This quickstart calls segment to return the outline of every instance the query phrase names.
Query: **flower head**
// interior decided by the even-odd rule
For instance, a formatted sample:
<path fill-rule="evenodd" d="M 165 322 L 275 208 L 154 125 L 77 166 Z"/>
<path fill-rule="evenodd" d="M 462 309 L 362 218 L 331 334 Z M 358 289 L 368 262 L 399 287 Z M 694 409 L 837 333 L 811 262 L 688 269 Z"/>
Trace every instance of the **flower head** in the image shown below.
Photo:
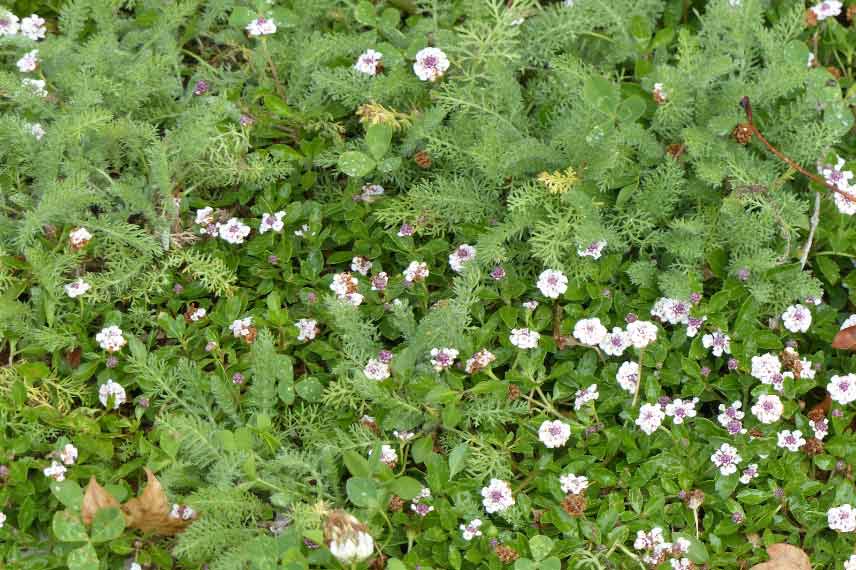
<path fill-rule="evenodd" d="M 69 298 L 75 298 L 80 296 L 86 293 L 91 289 L 91 285 L 87 283 L 81 278 L 80 278 L 75 281 L 64 286 L 65 292 Z"/>
<path fill-rule="evenodd" d="M 568 278 L 561 272 L 556 270 L 548 269 L 540 274 L 536 285 L 543 295 L 552 299 L 556 299 L 567 290 L 568 282 Z"/>
<path fill-rule="evenodd" d="M 560 476 L 560 485 L 563 492 L 578 495 L 583 493 L 587 488 L 589 484 L 587 477 L 583 476 L 578 476 L 574 474 L 568 474 Z"/>
<path fill-rule="evenodd" d="M 494 354 L 486 349 L 480 349 L 469 359 L 467 361 L 465 365 L 465 371 L 469 374 L 474 374 L 488 367 L 488 366 L 497 359 Z"/>
<path fill-rule="evenodd" d="M 483 523 L 479 518 L 475 518 L 465 525 L 461 524 L 459 528 L 462 532 L 462 538 L 467 541 L 471 541 L 473 538 L 478 537 L 483 535 L 480 529 Z"/>
<path fill-rule="evenodd" d="M 598 346 L 608 355 L 615 356 L 620 356 L 631 344 L 629 335 L 619 327 L 614 327 L 611 333 L 607 333 Z"/>
<path fill-rule="evenodd" d="M 793 431 L 787 430 L 783 430 L 777 433 L 777 443 L 778 447 L 787 449 L 793 452 L 799 451 L 800 448 L 805 445 L 806 441 L 802 436 L 801 431 L 797 430 Z"/>
<path fill-rule="evenodd" d="M 382 69 L 382 62 L 383 54 L 372 49 L 366 49 L 358 58 L 353 67 L 358 72 L 371 76 L 377 75 Z"/>
<path fill-rule="evenodd" d="M 394 448 L 387 444 L 383 444 L 381 447 L 380 461 L 386 465 L 391 468 L 395 467 L 398 461 L 398 455 Z M 372 454 L 372 450 L 369 450 L 368 454 L 370 458 Z"/>
<path fill-rule="evenodd" d="M 644 348 L 656 341 L 658 330 L 657 326 L 653 322 L 640 320 L 636 319 L 626 325 L 626 333 L 630 342 L 635 348 L 640 349 Z"/>
<path fill-rule="evenodd" d="M 541 335 L 538 332 L 525 328 L 512 329 L 509 338 L 511 344 L 521 349 L 531 349 L 537 347 Z"/>
<path fill-rule="evenodd" d="M 672 417 L 674 424 L 682 424 L 684 420 L 696 416 L 696 411 L 695 407 L 698 402 L 698 398 L 693 398 L 690 400 L 683 400 L 678 398 L 667 404 L 665 411 L 666 415 Z"/>
<path fill-rule="evenodd" d="M 577 248 L 577 254 L 581 257 L 590 257 L 596 260 L 600 258 L 602 254 L 603 249 L 607 246 L 607 242 L 604 240 L 598 240 L 593 242 L 584 248 Z"/>
<path fill-rule="evenodd" d="M 263 213 L 258 233 L 263 234 L 269 231 L 273 231 L 277 233 L 281 232 L 284 227 L 283 219 L 286 214 L 286 211 L 279 211 L 272 214 L 268 213 Z"/>
<path fill-rule="evenodd" d="M 59 453 L 60 460 L 66 465 L 73 465 L 76 461 L 78 457 L 78 449 L 72 444 L 68 442 L 62 449 Z"/>
<path fill-rule="evenodd" d="M 112 409 L 118 409 L 126 400 L 126 395 L 125 388 L 111 379 L 109 379 L 106 383 L 101 385 L 99 389 L 99 400 L 104 407 L 109 408 L 110 401 L 112 401 Z"/>
<path fill-rule="evenodd" d="M 739 479 L 741 483 L 745 484 L 749 484 L 758 474 L 758 465 L 753 463 L 749 465 L 746 469 L 744 469 Z"/>
<path fill-rule="evenodd" d="M 419 51 L 415 57 L 416 61 L 413 65 L 413 71 L 420 80 L 433 82 L 442 77 L 448 69 L 450 65 L 449 61 L 445 53 L 440 49 L 433 47 L 428 47 Z"/>
<path fill-rule="evenodd" d="M 810 8 L 818 21 L 822 21 L 828 18 L 834 18 L 841 14 L 842 7 L 843 5 L 841 1 L 837 0 L 825 0 Z"/>
<path fill-rule="evenodd" d="M 574 406 L 575 410 L 578 410 L 588 403 L 597 400 L 599 396 L 598 388 L 597 384 L 593 384 L 586 388 L 576 391 L 575 396 L 575 402 Z"/>
<path fill-rule="evenodd" d="M 621 388 L 632 394 L 636 393 L 637 386 L 639 379 L 639 364 L 634 361 L 625 361 L 620 366 L 616 374 L 616 378 Z"/>
<path fill-rule="evenodd" d="M 23 78 L 21 81 L 21 85 L 28 91 L 37 96 L 41 97 L 45 97 L 49 94 L 45 88 L 46 84 L 44 80 L 39 79 Z"/>
<path fill-rule="evenodd" d="M 237 319 L 233 321 L 229 328 L 235 338 L 246 338 L 253 335 L 252 317 L 246 317 L 242 319 Z"/>
<path fill-rule="evenodd" d="M 751 360 L 752 365 L 750 374 L 765 384 L 772 384 L 775 377 L 781 373 L 782 364 L 777 355 L 771 353 L 767 353 L 761 356 L 753 356 Z"/>
<path fill-rule="evenodd" d="M 80 249 L 86 246 L 93 237 L 91 233 L 84 227 L 80 227 L 71 231 L 69 235 L 69 240 L 70 244 L 73 249 Z"/>
<path fill-rule="evenodd" d="M 488 514 L 503 512 L 515 504 L 510 485 L 506 481 L 494 478 L 490 481 L 489 485 L 481 489 L 481 494 L 483 498 L 483 506 Z"/>
<path fill-rule="evenodd" d="M 332 555 L 343 564 L 355 564 L 364 560 L 371 556 L 374 551 L 374 542 L 366 526 L 353 516 L 341 510 L 335 510 L 328 515 L 324 528 L 324 532 L 328 547 Z"/>
<path fill-rule="evenodd" d="M 811 324 L 812 320 L 812 315 L 808 308 L 800 304 L 795 304 L 787 308 L 781 316 L 786 329 L 794 333 L 799 332 L 806 333 Z"/>
<path fill-rule="evenodd" d="M 35 41 L 45 38 L 47 30 L 45 26 L 46 20 L 36 14 L 32 14 L 32 15 L 21 20 L 20 29 L 21 34 Z"/>
<path fill-rule="evenodd" d="M 459 351 L 453 348 L 432 348 L 430 352 L 431 358 L 430 362 L 435 370 L 439 372 L 445 370 L 453 365 L 455 360 L 459 356 Z"/>
<path fill-rule="evenodd" d="M 297 340 L 302 342 L 304 341 L 313 340 L 316 336 L 318 332 L 317 321 L 312 319 L 299 319 L 294 323 L 298 330 L 298 335 Z"/>
<path fill-rule="evenodd" d="M 547 420 L 542 423 L 539 429 L 539 440 L 548 448 L 554 448 L 563 447 L 567 442 L 570 436 L 571 432 L 569 425 L 559 420 L 555 420 L 551 421 Z"/>
<path fill-rule="evenodd" d="M 772 424 L 779 420 L 784 410 L 783 405 L 779 397 L 775 395 L 761 395 L 751 409 L 752 414 L 761 422 L 765 424 Z"/>
<path fill-rule="evenodd" d="M 730 352 L 730 338 L 728 335 L 717 329 L 714 333 L 702 335 L 702 345 L 706 348 L 710 349 L 714 356 L 719 357 Z"/>
<path fill-rule="evenodd" d="M 277 26 L 273 20 L 261 16 L 250 22 L 245 28 L 249 35 L 253 37 L 257 37 L 274 34 L 277 30 Z"/>
<path fill-rule="evenodd" d="M 639 415 L 635 421 L 635 423 L 642 431 L 648 435 L 653 434 L 660 426 L 666 415 L 659 405 L 644 403 L 640 408 Z"/>
<path fill-rule="evenodd" d="M 239 244 L 243 243 L 245 238 L 250 234 L 251 228 L 239 219 L 233 217 L 224 224 L 218 225 L 218 231 L 220 238 L 232 244 Z"/>
<path fill-rule="evenodd" d="M 829 529 L 840 532 L 852 532 L 856 531 L 856 510 L 849 504 L 844 504 L 840 506 L 831 508 L 827 511 L 827 518 Z"/>
<path fill-rule="evenodd" d="M 363 370 L 364 375 L 371 380 L 380 381 L 384 380 L 390 377 L 390 368 L 388 364 L 374 358 L 369 360 Z"/>
<path fill-rule="evenodd" d="M 60 463 L 56 461 L 52 461 L 51 465 L 43 470 L 44 475 L 53 479 L 58 482 L 61 482 L 65 480 L 65 474 L 67 470 L 65 466 Z"/>
<path fill-rule="evenodd" d="M 38 50 L 35 49 L 28 52 L 18 60 L 16 64 L 20 72 L 25 73 L 34 71 L 37 68 L 39 60 L 38 55 Z"/>
<path fill-rule="evenodd" d="M 412 261 L 408 266 L 403 273 L 405 280 L 412 283 L 415 282 L 424 281 L 430 274 L 427 263 L 423 262 Z"/>
<path fill-rule="evenodd" d="M 460 273 L 463 269 L 465 264 L 475 259 L 476 255 L 476 248 L 467 244 L 462 244 L 449 255 L 449 264 L 453 271 Z"/>
<path fill-rule="evenodd" d="M 711 460 L 717 468 L 719 468 L 721 474 L 727 476 L 733 474 L 737 471 L 737 465 L 741 462 L 742 458 L 734 447 L 724 442 L 711 456 Z"/>
<path fill-rule="evenodd" d="M 591 318 L 578 321 L 574 326 L 573 335 L 579 342 L 588 346 L 597 346 L 604 340 L 607 334 L 607 330 L 598 318 Z"/>
<path fill-rule="evenodd" d="M 19 18 L 11 12 L 7 10 L 0 9 L 0 37 L 17 35 L 20 30 Z"/>
<path fill-rule="evenodd" d="M 127 342 L 123 336 L 123 332 L 118 326 L 112 325 L 102 329 L 99 333 L 96 334 L 95 339 L 101 348 L 111 353 L 119 351 Z"/>
<path fill-rule="evenodd" d="M 843 376 L 833 375 L 827 387 L 827 390 L 831 398 L 836 402 L 843 405 L 856 401 L 856 374 L 848 374 Z"/>

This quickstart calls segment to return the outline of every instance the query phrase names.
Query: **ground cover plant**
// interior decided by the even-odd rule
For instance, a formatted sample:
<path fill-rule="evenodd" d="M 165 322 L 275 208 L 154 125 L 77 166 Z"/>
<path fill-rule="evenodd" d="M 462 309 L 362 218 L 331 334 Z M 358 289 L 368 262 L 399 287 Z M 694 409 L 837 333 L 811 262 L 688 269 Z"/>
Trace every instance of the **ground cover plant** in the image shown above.
<path fill-rule="evenodd" d="M 853 132 L 856 3 L 764 0 L 311 0 L 85 0 L 46 2 L 22 0 L 0 8 L 0 362 L 0 568 L 96 570 L 317 568 L 551 570 L 776 568 L 855 569 L 856 351 L 856 139 Z"/>

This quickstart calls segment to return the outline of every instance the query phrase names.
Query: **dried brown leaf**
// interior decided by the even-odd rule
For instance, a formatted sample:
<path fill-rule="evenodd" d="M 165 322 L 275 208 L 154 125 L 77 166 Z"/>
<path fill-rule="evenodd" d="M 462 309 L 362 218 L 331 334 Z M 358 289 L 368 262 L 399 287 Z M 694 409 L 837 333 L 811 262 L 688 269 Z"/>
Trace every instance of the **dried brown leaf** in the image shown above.
<path fill-rule="evenodd" d="M 97 511 L 103 508 L 120 507 L 119 501 L 108 491 L 97 482 L 94 476 L 92 476 L 86 488 L 81 509 L 81 514 L 85 524 L 90 525 L 92 522 Z"/>
<path fill-rule="evenodd" d="M 835 336 L 832 343 L 832 348 L 847 350 L 856 350 L 856 326 L 852 326 L 840 330 Z"/>
<path fill-rule="evenodd" d="M 162 486 L 151 470 L 146 467 L 147 484 L 141 495 L 126 502 L 122 507 L 126 520 L 126 525 L 130 528 L 135 528 L 145 532 L 150 532 L 161 535 L 174 535 L 184 530 L 192 521 L 170 517 L 170 505 Z"/>
<path fill-rule="evenodd" d="M 754 566 L 749 570 L 812 570 L 809 558 L 803 550 L 794 546 L 782 543 L 767 546 L 767 552 L 770 557 L 769 561 Z"/>

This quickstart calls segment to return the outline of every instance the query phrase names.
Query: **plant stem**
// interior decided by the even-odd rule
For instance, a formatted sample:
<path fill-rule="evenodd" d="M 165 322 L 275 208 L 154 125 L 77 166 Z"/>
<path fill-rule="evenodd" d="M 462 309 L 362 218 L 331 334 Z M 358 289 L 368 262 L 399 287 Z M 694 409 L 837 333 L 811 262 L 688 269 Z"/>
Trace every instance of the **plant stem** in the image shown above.
<path fill-rule="evenodd" d="M 638 371 L 638 375 L 636 387 L 633 400 L 631 407 L 634 408 L 637 404 L 641 387 L 643 366 L 642 361 L 644 353 L 644 348 L 639 349 Z"/>
<path fill-rule="evenodd" d="M 815 199 L 814 210 L 810 220 L 810 229 L 808 237 L 802 253 L 800 267 L 804 270 L 813 242 L 815 232 L 819 223 L 819 218 L 821 202 L 821 197 L 819 192 L 815 192 Z"/>

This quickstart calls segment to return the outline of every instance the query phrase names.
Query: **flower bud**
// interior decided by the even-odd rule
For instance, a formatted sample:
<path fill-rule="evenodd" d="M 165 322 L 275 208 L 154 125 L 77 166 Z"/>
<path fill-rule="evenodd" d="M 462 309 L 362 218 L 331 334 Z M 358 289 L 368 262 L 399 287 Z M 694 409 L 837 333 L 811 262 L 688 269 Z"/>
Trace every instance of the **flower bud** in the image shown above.
<path fill-rule="evenodd" d="M 328 546 L 333 556 L 343 563 L 353 563 L 362 561 L 368 558 L 374 552 L 374 540 L 367 531 L 367 527 L 351 515 L 339 509 L 330 513 L 325 524 L 325 536 L 328 542 Z"/>

